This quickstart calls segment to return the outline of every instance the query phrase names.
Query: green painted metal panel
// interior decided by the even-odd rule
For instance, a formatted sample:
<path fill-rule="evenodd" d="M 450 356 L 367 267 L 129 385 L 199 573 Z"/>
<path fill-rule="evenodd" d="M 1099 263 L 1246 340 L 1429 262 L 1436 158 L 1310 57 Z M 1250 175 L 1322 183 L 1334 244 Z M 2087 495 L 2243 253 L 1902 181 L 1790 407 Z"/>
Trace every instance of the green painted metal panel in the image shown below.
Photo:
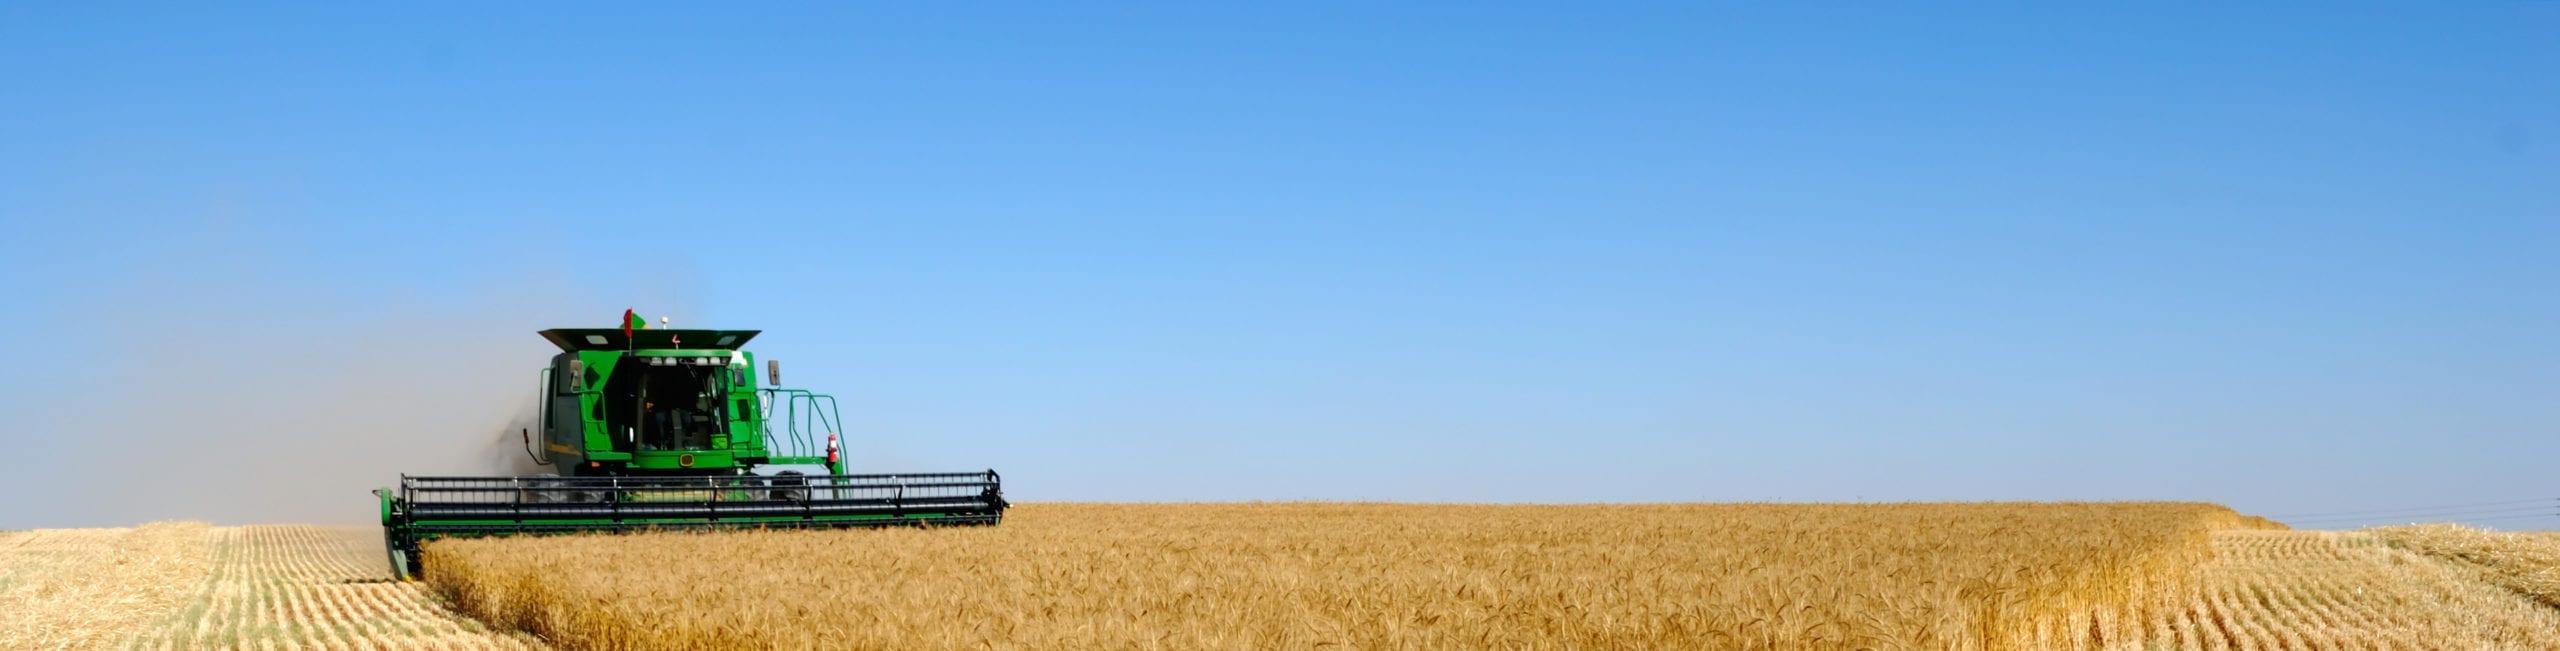
<path fill-rule="evenodd" d="M 642 451 L 634 453 L 630 462 L 631 467 L 658 470 L 707 469 L 731 468 L 737 465 L 730 452 L 723 450 L 689 450 L 663 451 Z M 691 459 L 690 465 L 683 463 L 683 458 L 689 455 Z"/>
<path fill-rule="evenodd" d="M 732 405 L 730 412 L 729 448 L 740 451 L 742 457 L 762 457 L 769 451 L 765 444 L 761 402 L 758 398 L 757 391 L 760 374 L 756 372 L 755 354 L 739 350 L 738 355 L 744 362 L 743 368 L 731 367 L 742 372 L 743 378 L 733 378 L 731 388 L 728 398 Z"/>
<path fill-rule="evenodd" d="M 618 351 L 603 351 L 585 350 L 577 353 L 579 360 L 587 367 L 589 378 L 586 384 L 587 390 L 579 395 L 579 416 L 584 434 L 582 438 L 587 457 L 592 460 L 618 460 L 604 455 L 621 455 L 613 450 L 612 440 L 605 421 L 594 417 L 606 398 L 598 388 L 612 373 L 622 358 Z"/>

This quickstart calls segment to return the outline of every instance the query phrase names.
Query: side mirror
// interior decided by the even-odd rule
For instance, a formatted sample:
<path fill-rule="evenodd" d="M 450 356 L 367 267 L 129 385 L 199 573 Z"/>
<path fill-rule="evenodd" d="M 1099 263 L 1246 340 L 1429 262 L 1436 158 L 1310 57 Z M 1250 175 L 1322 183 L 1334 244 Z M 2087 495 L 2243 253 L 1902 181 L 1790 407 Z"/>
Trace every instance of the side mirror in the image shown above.
<path fill-rule="evenodd" d="M 568 384 L 570 392 L 582 392 L 586 391 L 585 370 L 585 365 L 582 360 L 573 359 L 568 361 Z"/>
<path fill-rule="evenodd" d="M 778 360 L 772 359 L 768 359 L 768 387 L 780 387 L 780 377 L 779 364 Z"/>

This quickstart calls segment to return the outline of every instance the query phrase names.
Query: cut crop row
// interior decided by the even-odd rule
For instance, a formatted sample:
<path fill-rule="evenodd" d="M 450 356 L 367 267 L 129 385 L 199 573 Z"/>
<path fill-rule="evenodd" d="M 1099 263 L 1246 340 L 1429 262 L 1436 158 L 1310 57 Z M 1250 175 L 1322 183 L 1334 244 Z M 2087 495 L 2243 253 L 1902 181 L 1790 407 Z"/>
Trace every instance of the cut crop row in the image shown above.
<path fill-rule="evenodd" d="M 214 566 L 188 607 L 127 646 L 148 649 L 226 648 L 327 649 L 458 649 L 527 648 L 539 645 L 525 636 L 495 633 L 437 603 L 419 584 L 388 580 L 378 530 L 367 527 L 251 526 L 218 529 L 213 544 Z"/>
<path fill-rule="evenodd" d="M 2203 583 L 2184 600 L 2185 606 L 2143 628 L 2144 638 L 2127 641 L 2126 649 L 2162 648 L 2213 651 L 2269 651 L 2299 649 L 2560 649 L 2560 613 L 2539 607 L 2444 564 L 2382 544 L 2372 534 L 2356 532 L 2224 531 L 2213 534 L 2219 558 L 2205 567 Z"/>

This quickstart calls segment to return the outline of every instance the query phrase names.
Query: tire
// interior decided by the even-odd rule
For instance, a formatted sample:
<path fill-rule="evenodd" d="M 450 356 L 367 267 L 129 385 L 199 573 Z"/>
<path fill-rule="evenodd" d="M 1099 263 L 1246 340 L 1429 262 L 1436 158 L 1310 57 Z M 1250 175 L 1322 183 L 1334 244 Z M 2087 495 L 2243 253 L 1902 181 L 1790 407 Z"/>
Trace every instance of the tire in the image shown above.
<path fill-rule="evenodd" d="M 788 501 L 804 501 L 808 500 L 807 481 L 801 472 L 793 471 L 782 471 L 771 479 L 771 484 L 776 488 L 770 492 L 770 499 Z"/>

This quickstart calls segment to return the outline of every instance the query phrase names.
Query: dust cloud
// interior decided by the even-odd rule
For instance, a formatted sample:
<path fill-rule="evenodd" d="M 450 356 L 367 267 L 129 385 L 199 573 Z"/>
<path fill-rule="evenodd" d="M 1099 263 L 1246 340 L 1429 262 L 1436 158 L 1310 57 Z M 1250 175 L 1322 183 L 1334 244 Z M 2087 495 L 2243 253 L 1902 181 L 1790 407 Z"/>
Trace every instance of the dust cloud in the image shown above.
<path fill-rule="evenodd" d="M 55 434 L 23 454 L 46 458 L 0 483 L 26 499 L 0 514 L 0 527 L 128 526 L 154 520 L 202 520 L 222 524 L 267 523 L 367 524 L 378 521 L 377 487 L 394 486 L 401 475 L 549 473 L 529 459 L 519 432 L 534 426 L 538 373 L 556 349 L 534 333 L 551 327 L 610 327 L 619 315 L 618 295 L 573 306 L 570 289 L 494 280 L 422 288 L 440 280 L 387 278 L 376 288 L 345 278 L 311 283 L 287 254 L 222 252 L 189 246 L 183 263 L 128 272 L 86 294 L 64 343 L 81 351 L 74 391 L 51 399 L 39 428 Z"/>
<path fill-rule="evenodd" d="M 104 369 L 115 391 L 103 395 L 103 440 L 113 442 L 116 480 L 80 497 L 100 502 L 74 511 L 103 525 L 159 519 L 200 519 L 223 523 L 275 522 L 364 523 L 377 516 L 371 488 L 395 484 L 400 474 L 512 474 L 542 472 L 524 452 L 518 432 L 534 425 L 535 374 L 550 347 L 532 334 L 533 324 L 401 311 L 353 317 L 287 312 L 252 320 L 246 314 L 190 315 L 172 330 L 144 334 L 172 340 L 141 355 L 119 355 Z"/>

